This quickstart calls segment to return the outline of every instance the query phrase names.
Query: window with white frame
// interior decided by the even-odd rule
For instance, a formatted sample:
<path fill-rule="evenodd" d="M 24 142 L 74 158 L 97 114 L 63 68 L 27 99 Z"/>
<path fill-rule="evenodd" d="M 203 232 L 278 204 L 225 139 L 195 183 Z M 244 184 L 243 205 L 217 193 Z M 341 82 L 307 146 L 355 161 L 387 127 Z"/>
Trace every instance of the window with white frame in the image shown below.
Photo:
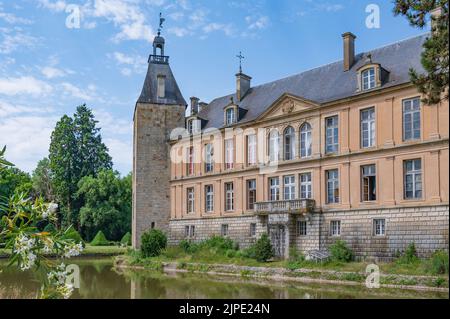
<path fill-rule="evenodd" d="M 228 236 L 229 231 L 229 227 L 228 224 L 222 224 L 221 227 L 221 236 L 224 237 Z"/>
<path fill-rule="evenodd" d="M 341 234 L 341 221 L 339 220 L 334 220 L 330 222 L 330 226 L 331 236 L 340 236 Z"/>
<path fill-rule="evenodd" d="M 250 166 L 256 165 L 257 163 L 257 151 L 256 147 L 257 143 L 257 136 L 254 134 L 247 136 L 247 164 Z"/>
<path fill-rule="evenodd" d="M 209 213 L 214 211 L 214 189 L 213 185 L 206 185 L 205 188 L 205 211 Z"/>
<path fill-rule="evenodd" d="M 291 175 L 293 176 L 285 176 L 284 179 L 284 200 L 294 200 L 296 197 L 296 189 L 295 176 Z"/>
<path fill-rule="evenodd" d="M 361 110 L 360 116 L 361 124 L 361 147 L 366 148 L 375 146 L 375 136 L 376 132 L 375 119 L 375 108 L 372 107 L 367 109 Z"/>
<path fill-rule="evenodd" d="M 403 138 L 405 141 L 412 140 L 417 140 L 421 138 L 421 118 L 420 101 L 420 97 L 411 99 L 403 100 Z"/>
<path fill-rule="evenodd" d="M 225 183 L 225 211 L 233 211 L 234 209 L 234 185 L 231 181 L 230 183 Z"/>
<path fill-rule="evenodd" d="M 300 175 L 300 199 L 311 199 L 312 197 L 312 178 L 311 173 L 303 173 L 301 174 Z"/>
<path fill-rule="evenodd" d="M 228 108 L 226 111 L 226 125 L 230 125 L 235 123 L 236 121 L 236 112 L 235 108 Z"/>
<path fill-rule="evenodd" d="M 254 179 L 252 179 L 247 181 L 247 209 L 249 210 L 253 210 L 256 200 L 256 180 Z"/>
<path fill-rule="evenodd" d="M 234 139 L 233 138 L 225 140 L 225 169 L 229 170 L 234 168 Z"/>
<path fill-rule="evenodd" d="M 213 171 L 214 170 L 213 151 L 214 153 L 213 144 L 210 143 L 205 145 L 205 171 L 208 173 Z"/>
<path fill-rule="evenodd" d="M 279 160 L 280 137 L 278 130 L 274 129 L 270 132 L 269 137 L 269 160 L 270 162 L 274 162 Z"/>
<path fill-rule="evenodd" d="M 339 173 L 337 169 L 333 169 L 335 170 L 330 170 L 326 171 L 327 195 L 327 202 L 328 204 L 339 203 Z"/>
<path fill-rule="evenodd" d="M 338 116 L 333 116 L 325 119 L 326 131 L 326 153 L 337 153 L 339 148 L 339 131 Z"/>
<path fill-rule="evenodd" d="M 269 178 L 269 197 L 270 201 L 279 201 L 280 199 L 280 191 L 279 178 L 277 177 L 272 177 L 274 178 Z"/>
<path fill-rule="evenodd" d="M 194 174 L 194 147 L 192 146 L 187 149 L 187 173 L 189 176 Z"/>
<path fill-rule="evenodd" d="M 362 83 L 361 84 L 362 90 L 368 90 L 374 88 L 376 85 L 375 68 L 370 68 L 366 70 L 364 70 L 361 74 L 361 79 Z"/>
<path fill-rule="evenodd" d="M 408 160 L 404 161 L 404 199 L 422 199 L 422 166 L 421 159 L 415 159 L 413 160 Z"/>
<path fill-rule="evenodd" d="M 289 126 L 285 131 L 284 134 L 284 159 L 287 160 L 291 160 L 295 158 L 295 151 L 296 147 L 295 138 L 295 132 L 294 128 Z"/>
<path fill-rule="evenodd" d="M 195 195 L 194 188 L 187 188 L 187 213 L 194 213 L 195 207 Z"/>
<path fill-rule="evenodd" d="M 375 236 L 385 236 L 385 219 L 374 219 L 373 222 L 373 231 Z"/>
<path fill-rule="evenodd" d="M 250 226 L 250 237 L 255 237 L 256 235 L 256 225 L 257 227 L 256 223 L 251 223 Z"/>
<path fill-rule="evenodd" d="M 361 166 L 361 184 L 362 190 L 361 188 L 362 201 L 365 202 L 371 201 L 375 201 L 377 197 L 376 194 L 376 165 L 363 165 L 365 166 Z"/>
<path fill-rule="evenodd" d="M 186 238 L 190 237 L 190 227 L 191 226 L 187 225 L 185 227 L 185 236 Z"/>
<path fill-rule="evenodd" d="M 307 234 L 307 222 L 303 220 L 298 220 L 297 223 L 297 232 L 298 236 L 306 236 Z"/>
<path fill-rule="evenodd" d="M 300 131 L 300 155 L 302 158 L 309 157 L 312 155 L 312 131 L 311 126 L 309 123 L 305 123 L 301 126 Z"/>

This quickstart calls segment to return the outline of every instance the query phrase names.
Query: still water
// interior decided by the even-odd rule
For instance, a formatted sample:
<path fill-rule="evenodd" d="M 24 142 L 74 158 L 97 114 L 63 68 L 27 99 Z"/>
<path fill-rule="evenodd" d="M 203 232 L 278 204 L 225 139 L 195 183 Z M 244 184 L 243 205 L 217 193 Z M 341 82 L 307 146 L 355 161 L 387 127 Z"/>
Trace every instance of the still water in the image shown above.
<path fill-rule="evenodd" d="M 421 292 L 405 290 L 385 289 L 369 289 L 359 286 L 351 286 L 320 284 L 306 284 L 295 282 L 280 282 L 229 276 L 223 277 L 183 273 L 173 274 L 164 274 L 152 271 L 118 271 L 113 269 L 112 258 L 104 259 L 79 259 L 74 262 L 80 266 L 81 279 L 80 288 L 75 291 L 72 298 L 100 299 L 109 298 L 130 299 L 128 298 L 145 299 L 161 298 L 184 299 L 210 298 L 225 299 L 256 298 L 272 299 L 277 298 L 306 299 L 317 298 L 342 298 L 346 299 L 363 298 L 449 298 L 448 293 L 436 292 Z M 6 261 L 0 259 L 0 298 L 36 298 L 40 286 L 35 274 L 28 272 L 23 273 L 12 268 L 6 267 Z"/>

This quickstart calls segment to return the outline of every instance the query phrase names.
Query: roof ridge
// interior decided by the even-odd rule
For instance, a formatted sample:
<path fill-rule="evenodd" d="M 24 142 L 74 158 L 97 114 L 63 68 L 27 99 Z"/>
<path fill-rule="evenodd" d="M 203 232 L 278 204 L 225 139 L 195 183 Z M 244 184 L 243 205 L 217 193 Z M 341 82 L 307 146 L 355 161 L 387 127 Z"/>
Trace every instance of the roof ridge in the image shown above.
<path fill-rule="evenodd" d="M 344 60 L 342 59 L 336 61 L 328 63 L 302 71 L 298 73 L 290 75 L 268 82 L 260 84 L 256 86 L 249 88 L 254 89 L 264 87 L 280 81 L 286 80 L 290 78 L 302 75 L 312 71 L 339 63 L 340 63 Z M 363 51 L 356 54 L 356 56 L 381 50 L 385 48 L 411 40 L 425 36 L 430 34 L 430 32 L 426 32 L 419 35 L 412 36 L 407 38 L 390 43 L 367 51 Z M 228 97 L 233 95 L 236 93 L 231 93 L 226 95 L 218 97 L 210 101 L 210 103 L 216 100 Z"/>

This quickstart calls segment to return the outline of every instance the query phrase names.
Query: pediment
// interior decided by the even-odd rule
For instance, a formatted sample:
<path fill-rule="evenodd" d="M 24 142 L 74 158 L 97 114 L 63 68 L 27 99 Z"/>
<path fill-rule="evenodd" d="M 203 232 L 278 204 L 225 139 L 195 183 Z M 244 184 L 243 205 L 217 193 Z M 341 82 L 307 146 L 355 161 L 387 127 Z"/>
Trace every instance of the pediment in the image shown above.
<path fill-rule="evenodd" d="M 274 103 L 261 117 L 261 119 L 269 119 L 307 111 L 320 105 L 317 104 L 317 103 L 297 97 L 289 95 L 284 95 Z"/>

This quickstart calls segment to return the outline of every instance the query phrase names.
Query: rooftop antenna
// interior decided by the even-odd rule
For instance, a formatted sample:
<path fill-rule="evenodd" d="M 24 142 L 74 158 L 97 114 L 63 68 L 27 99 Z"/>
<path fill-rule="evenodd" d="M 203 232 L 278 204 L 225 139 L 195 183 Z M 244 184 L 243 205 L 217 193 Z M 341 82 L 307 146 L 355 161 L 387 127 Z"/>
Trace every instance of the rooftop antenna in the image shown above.
<path fill-rule="evenodd" d="M 240 50 L 239 55 L 235 56 L 239 59 L 239 73 L 242 73 L 242 60 L 246 58 L 243 56 L 241 51 Z"/>

